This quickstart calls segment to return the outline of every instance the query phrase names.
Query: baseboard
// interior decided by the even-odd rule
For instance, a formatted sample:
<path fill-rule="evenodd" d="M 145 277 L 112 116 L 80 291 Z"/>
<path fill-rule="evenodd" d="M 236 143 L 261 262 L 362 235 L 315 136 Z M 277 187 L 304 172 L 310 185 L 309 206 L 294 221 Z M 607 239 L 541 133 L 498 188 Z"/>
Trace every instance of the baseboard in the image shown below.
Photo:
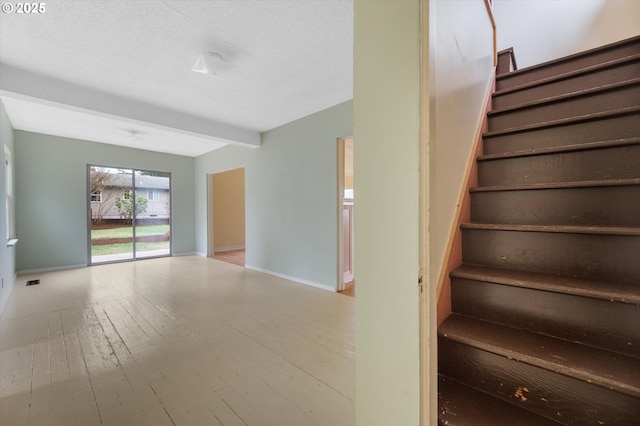
<path fill-rule="evenodd" d="M 290 276 L 272 271 L 257 267 L 249 265 L 245 265 L 245 268 L 270 275 L 287 280 L 306 285 L 332 292 L 336 292 L 337 290 L 336 288 L 295 277 Z"/>
<path fill-rule="evenodd" d="M 53 267 L 43 268 L 39 268 L 16 271 L 18 275 L 31 274 L 47 272 L 51 272 L 55 271 L 71 269 L 85 268 L 89 265 L 85 264 L 79 264 L 75 265 L 69 265 Z"/>
<path fill-rule="evenodd" d="M 173 253 L 172 256 L 174 257 L 189 256 L 196 255 L 206 257 L 206 253 L 197 252 L 193 251 L 195 252 L 176 253 Z"/>
<path fill-rule="evenodd" d="M 237 245 L 235 246 L 228 246 L 224 247 L 214 248 L 214 253 L 221 252 L 237 250 L 244 250 L 246 246 L 242 245 Z"/>

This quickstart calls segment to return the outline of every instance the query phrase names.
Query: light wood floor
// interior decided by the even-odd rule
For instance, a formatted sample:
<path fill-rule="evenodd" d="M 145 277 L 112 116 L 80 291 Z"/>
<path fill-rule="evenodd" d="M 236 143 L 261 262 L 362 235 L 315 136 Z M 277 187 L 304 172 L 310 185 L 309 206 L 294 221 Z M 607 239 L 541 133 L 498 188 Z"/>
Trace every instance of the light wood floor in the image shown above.
<path fill-rule="evenodd" d="M 354 424 L 354 299 L 280 279 L 209 258 L 188 256 L 98 266 L 18 277 L 14 291 L 0 320 L 0 424 L 5 425 L 279 425 L 349 426 Z M 25 287 L 26 280 L 40 278 L 41 285 Z"/>
<path fill-rule="evenodd" d="M 218 252 L 214 254 L 214 259 L 234 264 L 240 266 L 245 266 L 245 249 L 240 249 L 238 250 L 232 250 L 228 251 Z"/>
<path fill-rule="evenodd" d="M 352 297 L 355 297 L 355 280 L 353 280 L 345 284 L 345 286 L 344 290 L 343 290 L 338 293 Z"/>

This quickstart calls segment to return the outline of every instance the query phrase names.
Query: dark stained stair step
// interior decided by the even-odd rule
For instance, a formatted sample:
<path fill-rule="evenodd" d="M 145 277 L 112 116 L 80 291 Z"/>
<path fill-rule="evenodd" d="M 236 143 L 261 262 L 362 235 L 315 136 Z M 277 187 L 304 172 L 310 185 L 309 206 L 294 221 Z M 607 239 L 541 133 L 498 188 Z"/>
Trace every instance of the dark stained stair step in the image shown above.
<path fill-rule="evenodd" d="M 438 333 L 442 337 L 512 359 L 545 369 L 617 392 L 640 398 L 640 358 L 596 348 L 540 334 L 453 314 L 440 327 Z"/>
<path fill-rule="evenodd" d="M 469 189 L 472 192 L 509 191 L 544 189 L 580 188 L 583 187 L 598 187 L 603 186 L 608 187 L 612 187 L 628 185 L 636 185 L 640 183 L 640 178 L 628 178 L 626 179 L 596 180 L 586 181 L 564 182 L 539 183 L 512 185 L 481 186 Z"/>
<path fill-rule="evenodd" d="M 470 192 L 471 202 L 471 219 L 473 223 L 521 225 L 603 227 L 633 227 L 640 228 L 640 178 L 633 179 L 569 182 L 504 186 L 495 186 L 472 188 Z"/>
<path fill-rule="evenodd" d="M 440 426 L 506 426 L 510 425 L 525 426 L 560 426 L 561 424 L 523 409 L 517 406 L 464 385 L 456 380 L 439 375 L 438 393 L 439 409 L 438 417 Z"/>
<path fill-rule="evenodd" d="M 575 93 L 591 88 L 633 79 L 640 76 L 640 54 L 637 54 L 579 70 L 552 77 L 504 90 L 495 92 L 492 97 L 492 105 L 494 109 L 501 109 L 537 101 L 542 99 Z"/>
<path fill-rule="evenodd" d="M 631 236 L 640 237 L 640 228 L 616 227 L 586 226 L 558 226 L 550 225 L 546 226 L 534 225 L 512 225 L 490 224 L 484 224 L 467 223 L 460 225 L 463 230 L 469 230 L 509 231 L 533 233 L 547 233 L 570 234 L 587 234 L 619 236 Z M 640 275 L 636 277 L 640 281 Z"/>
<path fill-rule="evenodd" d="M 640 178 L 640 139 L 636 137 L 636 144 L 601 144 L 600 148 L 596 149 L 591 146 L 586 150 L 571 150 L 542 153 L 512 157 L 496 158 L 491 160 L 483 159 L 478 161 L 478 172 L 479 186 L 512 185 L 540 183 L 622 179 Z"/>
<path fill-rule="evenodd" d="M 522 85 L 534 81 L 538 81 L 547 78 L 590 67 L 624 57 L 635 55 L 640 53 L 640 36 L 638 36 L 607 45 L 529 67 L 519 69 L 519 70 L 497 76 L 496 79 L 496 86 L 497 90 L 502 90 Z"/>
<path fill-rule="evenodd" d="M 478 187 L 470 189 L 471 223 L 462 224 L 462 265 L 450 272 L 451 313 L 438 328 L 439 425 L 640 425 L 640 35 L 613 44 L 513 72 L 497 70 L 496 91 L 492 96 L 492 111 L 487 114 L 488 132 L 483 134 L 482 156 L 478 157 Z"/>
<path fill-rule="evenodd" d="M 640 105 L 616 110 L 570 118 L 551 120 L 547 122 L 507 129 L 499 131 L 488 132 L 483 135 L 484 142 L 483 147 L 485 155 L 509 152 L 578 145 L 607 140 L 635 138 L 640 134 Z"/>
<path fill-rule="evenodd" d="M 488 131 L 499 131 L 528 125 L 545 123 L 554 120 L 575 118 L 590 114 L 594 114 L 615 109 L 638 106 L 640 102 L 640 78 L 633 80 L 599 87 L 571 94 L 554 97 L 531 103 L 523 104 L 500 110 L 493 110 L 488 113 Z"/>
<path fill-rule="evenodd" d="M 490 267 L 478 265 L 463 264 L 451 272 L 450 277 L 455 278 L 488 282 L 517 287 L 523 287 L 562 294 L 575 295 L 608 301 L 640 305 L 640 286 L 634 283 L 583 279 L 566 276 L 555 275 Z"/>
<path fill-rule="evenodd" d="M 546 147 L 535 149 L 530 149 L 515 151 L 510 151 L 491 154 L 481 155 L 477 157 L 477 161 L 481 162 L 499 160 L 509 158 L 514 158 L 565 153 L 579 151 L 585 151 L 595 149 L 602 149 L 607 148 L 622 147 L 640 144 L 640 137 L 633 137 L 631 138 L 625 138 L 590 142 L 579 144 L 556 146 Z"/>
<path fill-rule="evenodd" d="M 462 256 L 465 263 L 480 264 L 489 266 L 587 278 L 640 283 L 640 263 L 637 258 L 640 251 L 640 228 L 608 227 L 482 224 L 471 223 L 461 225 L 462 235 Z"/>
<path fill-rule="evenodd" d="M 438 338 L 440 374 L 454 379 L 472 388 L 480 389 L 491 395 L 548 418 L 552 418 L 564 425 L 635 425 L 640 415 L 639 399 L 626 393 L 620 392 L 577 378 L 522 361 L 521 356 L 531 362 L 536 359 L 537 355 L 554 354 L 545 348 L 527 346 L 525 350 L 518 347 L 519 335 L 509 328 L 506 333 L 500 334 L 494 329 L 474 335 L 474 340 L 483 341 L 486 347 L 491 347 L 492 351 L 479 348 L 473 345 L 459 342 L 451 338 L 453 334 L 448 326 L 461 316 L 451 315 L 441 326 L 441 331 Z M 618 354 L 611 354 L 615 359 L 604 357 L 612 364 L 610 372 L 625 370 L 620 365 L 629 365 Z M 508 353 L 502 344 L 515 346 L 517 350 Z M 592 372 L 587 373 L 582 367 L 580 375 L 597 375 Z M 496 352 L 501 351 L 507 352 L 507 356 Z M 557 358 L 556 363 L 563 364 L 562 360 Z M 594 362 L 584 361 L 589 366 Z M 591 351 L 584 356 L 589 358 Z M 572 356 L 580 361 L 578 355 Z M 552 361 L 544 365 L 553 365 Z"/>
<path fill-rule="evenodd" d="M 526 284 L 515 286 L 474 279 L 452 278 L 451 288 L 452 300 L 452 311 L 459 314 L 520 329 L 533 331 L 555 337 L 634 356 L 640 356 L 640 324 L 637 320 L 640 315 L 640 306 L 636 304 L 618 302 L 601 298 L 585 297 L 579 294 L 542 290 Z"/>

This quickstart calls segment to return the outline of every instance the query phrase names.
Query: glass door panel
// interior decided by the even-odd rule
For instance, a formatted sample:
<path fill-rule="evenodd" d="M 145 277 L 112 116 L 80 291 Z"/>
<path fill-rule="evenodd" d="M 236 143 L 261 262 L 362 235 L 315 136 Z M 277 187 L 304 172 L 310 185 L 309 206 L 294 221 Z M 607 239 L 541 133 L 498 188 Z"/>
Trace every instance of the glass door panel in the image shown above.
<path fill-rule="evenodd" d="M 171 201 L 170 197 L 171 185 L 170 173 L 147 171 L 90 165 L 88 169 L 90 239 L 89 248 L 90 264 L 94 264 L 130 260 L 149 257 L 166 256 L 171 255 Z"/>
<path fill-rule="evenodd" d="M 90 197 L 89 207 L 90 225 L 90 254 L 91 264 L 125 260 L 134 258 L 133 238 L 134 234 L 131 207 L 133 200 L 133 176 L 131 170 L 117 168 L 94 166 L 89 166 L 89 173 L 88 173 Z"/>
<path fill-rule="evenodd" d="M 170 187 L 170 174 L 168 173 L 136 170 L 135 175 L 135 198 L 136 202 L 135 215 L 135 252 L 137 258 L 163 256 L 170 255 L 171 216 Z"/>

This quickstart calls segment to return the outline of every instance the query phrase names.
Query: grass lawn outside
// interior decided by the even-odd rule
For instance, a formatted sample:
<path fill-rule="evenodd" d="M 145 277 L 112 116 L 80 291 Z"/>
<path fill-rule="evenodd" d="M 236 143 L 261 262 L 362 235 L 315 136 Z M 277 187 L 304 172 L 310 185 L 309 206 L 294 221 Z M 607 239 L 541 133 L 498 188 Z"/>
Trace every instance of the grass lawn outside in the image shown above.
<path fill-rule="evenodd" d="M 133 243 L 120 243 L 122 244 L 98 245 L 91 246 L 91 253 L 92 257 L 105 255 L 129 253 L 133 252 Z M 170 245 L 169 241 L 163 241 L 161 242 L 138 242 L 136 245 L 136 252 L 150 251 L 154 250 L 169 249 Z"/>
<path fill-rule="evenodd" d="M 131 238 L 133 234 L 133 228 L 130 226 L 116 228 L 95 230 L 90 231 L 92 240 L 116 238 Z M 162 225 L 156 225 L 136 226 L 136 236 L 142 236 L 163 235 L 170 230 L 170 224 L 166 224 Z"/>
<path fill-rule="evenodd" d="M 95 241 L 121 238 L 122 239 L 133 239 L 133 230 L 132 226 L 125 226 L 116 228 L 93 230 L 91 232 L 92 245 L 91 250 L 91 257 L 107 255 L 133 253 L 133 242 L 109 244 L 100 244 L 92 243 Z M 161 225 L 148 225 L 136 226 L 136 237 L 151 236 L 163 236 L 171 229 L 169 224 Z M 136 252 L 152 251 L 155 250 L 170 249 L 170 241 L 161 241 L 159 242 L 138 242 L 136 245 Z"/>

